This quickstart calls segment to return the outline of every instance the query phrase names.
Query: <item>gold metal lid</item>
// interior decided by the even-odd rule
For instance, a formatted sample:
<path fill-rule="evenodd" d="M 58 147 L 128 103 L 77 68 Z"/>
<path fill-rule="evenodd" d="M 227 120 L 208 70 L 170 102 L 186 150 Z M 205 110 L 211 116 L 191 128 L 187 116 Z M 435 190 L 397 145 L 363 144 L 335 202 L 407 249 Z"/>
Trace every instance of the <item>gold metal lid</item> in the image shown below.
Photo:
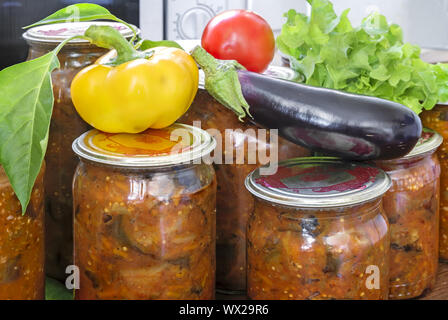
<path fill-rule="evenodd" d="M 195 160 L 199 160 L 203 157 L 208 155 L 213 151 L 216 146 L 216 141 L 205 131 L 196 127 L 176 123 L 169 127 L 162 129 L 149 129 L 141 133 L 136 134 L 120 133 L 115 134 L 102 132 L 95 129 L 88 131 L 76 139 L 73 143 L 73 150 L 80 157 L 95 162 L 109 165 L 127 167 L 160 167 L 179 164 L 196 163 Z"/>

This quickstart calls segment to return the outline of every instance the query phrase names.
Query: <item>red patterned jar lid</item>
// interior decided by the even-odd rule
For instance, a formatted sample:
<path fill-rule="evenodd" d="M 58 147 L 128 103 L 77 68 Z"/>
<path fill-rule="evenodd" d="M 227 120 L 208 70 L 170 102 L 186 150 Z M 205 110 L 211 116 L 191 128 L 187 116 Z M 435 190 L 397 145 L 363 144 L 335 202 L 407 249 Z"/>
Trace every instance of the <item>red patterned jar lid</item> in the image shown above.
<path fill-rule="evenodd" d="M 364 163 L 354 162 L 348 162 L 337 158 L 321 157 L 312 157 L 308 158 L 297 158 L 278 163 L 278 171 L 272 175 L 262 175 L 259 168 L 252 172 L 246 179 L 246 188 L 256 197 L 278 204 L 307 208 L 323 208 L 349 206 L 369 201 L 380 197 L 390 188 L 391 182 L 389 176 L 381 169 Z"/>

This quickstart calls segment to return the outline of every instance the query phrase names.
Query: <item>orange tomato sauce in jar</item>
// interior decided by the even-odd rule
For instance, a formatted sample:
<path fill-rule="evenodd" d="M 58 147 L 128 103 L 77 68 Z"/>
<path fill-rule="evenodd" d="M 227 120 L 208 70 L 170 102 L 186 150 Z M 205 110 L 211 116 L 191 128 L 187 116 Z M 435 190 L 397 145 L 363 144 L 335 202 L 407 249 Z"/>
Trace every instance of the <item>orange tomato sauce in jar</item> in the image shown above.
<path fill-rule="evenodd" d="M 33 188 L 30 201 L 26 211 L 22 216 L 22 208 L 10 184 L 6 174 L 2 167 L 0 167 L 0 300 L 37 300 L 44 299 L 44 284 L 45 280 L 44 267 L 44 194 L 43 176 L 45 169 L 45 165 L 43 165 Z"/>
<path fill-rule="evenodd" d="M 70 87 L 73 77 L 82 69 L 93 63 L 100 57 L 106 53 L 106 49 L 97 47 L 84 40 L 76 39 L 67 43 L 61 50 L 58 55 L 60 67 L 52 72 L 52 79 L 54 98 L 54 105 L 50 127 L 48 146 L 45 158 L 48 169 L 45 174 L 46 248 L 46 272 L 52 277 L 63 281 L 66 277 L 65 270 L 67 266 L 72 264 L 73 250 L 72 184 L 73 176 L 78 160 L 71 150 L 71 145 L 76 138 L 91 128 L 87 123 L 82 120 L 76 111 L 71 100 Z M 44 55 L 54 49 L 64 40 L 74 35 L 81 35 L 92 24 L 104 24 L 116 27 L 126 37 L 132 37 L 132 31 L 120 23 L 100 22 L 62 23 L 40 26 L 29 29 L 23 36 L 29 45 L 28 61 Z"/>
<path fill-rule="evenodd" d="M 149 130 L 139 134 L 107 134 L 92 130 L 78 138 L 72 147 L 82 160 L 76 171 L 73 190 L 74 200 L 75 263 L 80 269 L 80 289 L 76 291 L 76 299 L 213 299 L 215 294 L 215 242 L 216 178 L 212 165 L 196 162 L 200 157 L 208 155 L 217 144 L 205 131 L 188 126 L 176 124 L 167 129 Z"/>
<path fill-rule="evenodd" d="M 380 169 L 360 163 L 345 162 L 335 158 L 315 158 L 299 158 L 279 163 L 279 169 L 275 175 L 263 175 L 257 168 L 246 180 L 246 186 L 255 198 L 255 210 L 249 219 L 247 235 L 248 257 L 248 296 L 252 299 L 282 300 L 323 299 L 364 299 L 379 300 L 388 298 L 389 266 L 389 226 L 381 205 L 383 195 L 390 186 L 390 178 Z"/>
<path fill-rule="evenodd" d="M 424 126 L 438 132 L 444 139 L 442 144 L 438 149 L 437 153 L 441 168 L 440 187 L 440 202 L 439 237 L 439 259 L 448 263 L 448 104 L 438 104 L 431 110 L 424 110 L 420 115 L 420 117 Z"/>
<path fill-rule="evenodd" d="M 406 299 L 420 296 L 431 289 L 435 284 L 438 266 L 439 218 L 440 184 L 440 166 L 437 156 L 436 151 L 442 142 L 443 138 L 432 130 L 424 129 L 420 140 L 414 149 L 407 155 L 399 159 L 383 161 L 378 161 L 377 165 L 388 173 L 392 180 L 392 186 L 383 198 L 383 205 L 385 212 L 388 217 L 391 231 L 390 288 L 389 299 Z"/>
<path fill-rule="evenodd" d="M 244 181 L 247 175 L 258 167 L 267 163 L 266 159 L 258 157 L 255 162 L 250 162 L 248 158 L 248 143 L 256 144 L 255 152 L 270 155 L 277 152 L 280 161 L 288 158 L 311 155 L 309 151 L 282 138 L 278 138 L 278 143 L 274 142 L 277 137 L 268 130 L 266 137 L 258 131 L 260 127 L 251 123 L 248 118 L 242 123 L 233 112 L 217 102 L 204 90 L 199 90 L 193 104 L 180 121 L 191 125 L 195 121 L 200 121 L 201 127 L 206 130 L 212 129 L 223 139 L 217 138 L 218 145 L 224 152 L 221 164 L 214 164 L 218 182 L 217 207 L 217 255 L 216 286 L 220 292 L 228 294 L 246 292 L 246 231 L 248 218 L 254 207 L 254 200 L 244 186 Z M 291 69 L 287 68 L 270 67 L 266 72 L 270 76 L 290 79 L 296 75 Z M 203 88 L 203 74 L 200 73 L 200 89 Z M 237 161 L 240 154 L 244 155 L 242 161 Z M 232 163 L 226 162 L 226 157 L 232 159 Z"/>

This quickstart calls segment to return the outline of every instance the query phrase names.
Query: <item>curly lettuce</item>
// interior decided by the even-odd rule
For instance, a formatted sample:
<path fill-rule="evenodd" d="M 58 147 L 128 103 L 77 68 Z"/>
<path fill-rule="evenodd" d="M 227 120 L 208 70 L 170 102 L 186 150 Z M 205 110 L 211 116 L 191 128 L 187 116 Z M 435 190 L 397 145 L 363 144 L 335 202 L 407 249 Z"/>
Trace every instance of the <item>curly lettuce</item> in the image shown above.
<path fill-rule="evenodd" d="M 353 93 L 374 96 L 398 102 L 408 107 L 418 114 L 424 109 L 430 110 L 436 103 L 448 101 L 448 64 L 430 64 L 420 60 L 420 47 L 403 42 L 402 28 L 395 24 L 389 24 L 384 16 L 378 13 L 372 13 L 364 19 L 359 27 L 354 28 L 347 17 L 349 8 L 338 16 L 334 11 L 332 3 L 327 0 L 307 0 L 312 8 L 310 16 L 290 10 L 285 15 L 287 22 L 283 25 L 281 33 L 277 38 L 277 46 L 282 52 L 290 57 L 291 67 L 303 75 L 303 82 L 310 85 L 346 91 Z"/>

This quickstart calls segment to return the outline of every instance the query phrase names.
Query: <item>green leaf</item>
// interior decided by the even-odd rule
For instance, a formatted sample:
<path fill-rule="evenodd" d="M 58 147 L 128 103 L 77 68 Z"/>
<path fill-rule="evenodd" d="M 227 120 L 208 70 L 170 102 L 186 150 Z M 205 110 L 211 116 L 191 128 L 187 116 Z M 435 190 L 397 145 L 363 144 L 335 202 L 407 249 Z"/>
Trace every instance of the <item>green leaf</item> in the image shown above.
<path fill-rule="evenodd" d="M 379 65 L 378 67 L 370 72 L 370 76 L 374 79 L 382 81 L 385 81 L 389 79 L 390 77 L 390 76 L 387 69 L 384 65 Z"/>
<path fill-rule="evenodd" d="M 143 50 L 142 51 L 156 47 L 172 47 L 184 50 L 183 49 L 177 42 L 168 40 L 156 41 L 147 40 L 143 40 L 139 46 L 139 50 Z"/>
<path fill-rule="evenodd" d="M 287 14 L 289 16 L 288 23 L 284 24 L 282 28 L 283 30 L 281 35 L 277 38 L 277 42 L 284 43 L 286 47 L 295 48 L 300 46 L 305 42 L 304 38 L 307 34 L 309 30 L 308 29 L 307 19 L 305 15 L 298 13 L 294 10 L 290 10 Z M 294 15 L 294 18 L 291 16 Z"/>
<path fill-rule="evenodd" d="M 342 12 L 339 23 L 335 29 L 336 32 L 341 33 L 345 33 L 349 32 L 353 30 L 353 28 L 349 19 L 348 18 L 348 14 L 350 10 L 351 9 L 347 9 Z"/>
<path fill-rule="evenodd" d="M 310 21 L 310 25 L 315 26 L 324 33 L 327 34 L 333 30 L 339 23 L 339 17 L 335 14 L 332 3 L 326 0 L 308 0 L 309 4 L 311 5 L 314 10 L 311 12 Z"/>
<path fill-rule="evenodd" d="M 77 38 L 86 38 L 83 36 L 73 36 L 63 41 L 52 51 L 38 58 L 11 66 L 0 71 L 0 163 L 3 167 L 8 177 L 14 191 L 22 206 L 22 213 L 24 214 L 30 199 L 32 189 L 42 164 L 47 147 L 50 122 L 54 101 L 51 77 L 51 72 L 60 66 L 57 54 L 66 43 Z"/>
<path fill-rule="evenodd" d="M 46 279 L 45 288 L 45 296 L 46 300 L 73 300 L 73 291 L 69 290 L 60 282 L 51 278 L 47 277 Z"/>
<path fill-rule="evenodd" d="M 289 56 L 291 67 L 302 75 L 301 81 L 307 84 L 342 90 L 359 94 L 376 96 L 402 103 L 418 113 L 424 108 L 430 110 L 438 101 L 448 101 L 448 64 L 433 65 L 423 62 L 420 58 L 420 47 L 403 42 L 402 28 L 395 24 L 389 24 L 383 14 L 373 13 L 366 17 L 358 27 L 353 27 L 348 18 L 348 10 L 343 11 L 340 16 L 336 15 L 330 0 L 308 0 L 311 6 L 310 16 L 306 16 L 293 10 L 288 11 L 285 15 L 287 19 L 277 40 L 278 49 Z"/>
<path fill-rule="evenodd" d="M 37 22 L 30 25 L 24 27 L 24 29 L 42 25 L 68 22 L 89 21 L 103 19 L 119 21 L 123 21 L 112 14 L 108 10 L 100 5 L 85 3 L 71 5 L 59 10 L 45 18 Z"/>
<path fill-rule="evenodd" d="M 318 54 L 313 54 L 313 52 L 309 52 L 305 57 L 305 58 L 300 61 L 292 61 L 294 62 L 292 63 L 297 65 L 297 69 L 307 78 L 311 78 L 315 70 L 315 66 L 322 61 Z"/>
<path fill-rule="evenodd" d="M 328 71 L 328 75 L 332 80 L 333 85 L 331 86 L 335 89 L 341 89 L 345 87 L 346 87 L 346 80 L 357 77 L 357 74 L 351 71 L 347 70 L 343 68 L 339 68 L 328 65 L 327 68 Z"/>
<path fill-rule="evenodd" d="M 132 42 L 136 37 L 136 29 L 131 25 L 119 18 L 114 15 L 108 10 L 100 5 L 88 3 L 80 3 L 71 5 L 59 10 L 45 18 L 37 22 L 30 25 L 24 27 L 24 29 L 42 25 L 58 23 L 66 23 L 83 21 L 106 20 L 110 20 L 114 21 L 119 22 L 125 25 L 133 31 L 134 35 L 130 42 Z"/>
<path fill-rule="evenodd" d="M 352 68 L 357 68 L 369 71 L 373 68 L 372 67 L 369 62 L 369 57 L 375 49 L 376 48 L 367 46 L 366 47 L 358 48 L 352 50 L 349 63 Z"/>
<path fill-rule="evenodd" d="M 386 18 L 382 15 L 376 12 L 375 12 L 363 19 L 363 20 L 361 24 L 361 28 L 368 34 L 371 36 L 378 36 L 386 34 L 389 30 L 389 27 Z"/>
<path fill-rule="evenodd" d="M 28 204 L 33 186 L 42 164 L 47 145 L 49 127 L 53 105 L 53 95 L 51 79 L 51 71 L 59 67 L 56 50 L 35 59 L 12 66 L 0 71 L 0 161 L 22 206 L 22 212 L 24 213 Z"/>

